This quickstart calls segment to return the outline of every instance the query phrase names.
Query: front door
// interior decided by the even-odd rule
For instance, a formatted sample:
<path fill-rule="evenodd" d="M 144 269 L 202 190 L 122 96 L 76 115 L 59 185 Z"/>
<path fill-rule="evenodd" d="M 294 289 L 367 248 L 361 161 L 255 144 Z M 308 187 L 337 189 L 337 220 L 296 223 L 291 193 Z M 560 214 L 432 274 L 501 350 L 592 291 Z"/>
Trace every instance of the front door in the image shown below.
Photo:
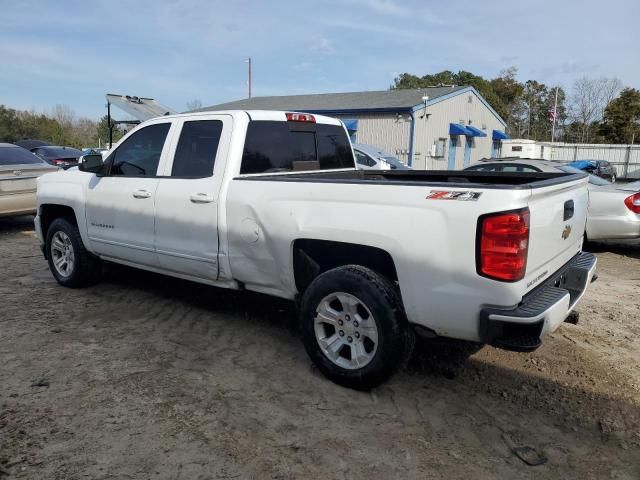
<path fill-rule="evenodd" d="M 456 154 L 457 140 L 457 136 L 452 136 L 451 135 L 449 144 L 448 161 L 448 169 L 451 170 L 455 170 L 456 166 Z"/>
<path fill-rule="evenodd" d="M 92 177 L 87 185 L 86 200 L 86 217 L 89 237 L 93 251 L 100 255 L 147 266 L 157 266 L 157 258 L 154 248 L 154 205 L 158 182 L 156 177 L 159 166 L 166 150 L 166 141 L 171 125 L 170 121 L 150 125 L 135 131 L 120 144 L 106 159 L 104 175 Z"/>
<path fill-rule="evenodd" d="M 471 150 L 472 148 L 473 142 L 473 138 L 468 136 L 466 136 L 465 148 L 464 153 L 464 167 L 466 167 L 470 165 Z"/>
<path fill-rule="evenodd" d="M 176 127 L 176 132 L 180 132 L 178 142 L 173 148 L 173 160 L 167 164 L 166 170 L 160 176 L 156 198 L 156 238 L 155 242 L 160 268 L 203 279 L 214 280 L 218 278 L 218 220 L 219 192 L 227 153 L 232 125 L 232 117 L 228 115 L 211 115 L 201 116 L 196 120 L 181 120 Z"/>

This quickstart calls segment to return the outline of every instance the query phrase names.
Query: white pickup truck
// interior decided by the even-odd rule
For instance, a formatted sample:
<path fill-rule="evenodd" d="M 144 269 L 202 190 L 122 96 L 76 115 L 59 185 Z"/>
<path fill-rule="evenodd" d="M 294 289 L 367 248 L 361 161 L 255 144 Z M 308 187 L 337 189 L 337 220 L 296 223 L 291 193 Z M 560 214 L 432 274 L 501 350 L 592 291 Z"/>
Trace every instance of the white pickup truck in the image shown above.
<path fill-rule="evenodd" d="M 268 111 L 218 111 L 166 116 L 147 121 L 125 136 L 104 158 L 86 155 L 78 168 L 42 176 L 38 183 L 38 209 L 35 225 L 52 273 L 60 284 L 70 287 L 88 286 L 98 278 L 101 261 L 115 262 L 219 287 L 250 290 L 298 301 L 303 342 L 312 360 L 326 376 L 337 383 L 357 389 L 369 389 L 387 379 L 412 349 L 414 334 L 447 337 L 521 351 L 537 349 L 543 335 L 556 329 L 573 309 L 594 276 L 596 258 L 581 251 L 587 206 L 587 175 L 556 173 L 503 173 L 460 171 L 356 171 L 352 149 L 345 127 L 336 119 L 306 114 Z"/>

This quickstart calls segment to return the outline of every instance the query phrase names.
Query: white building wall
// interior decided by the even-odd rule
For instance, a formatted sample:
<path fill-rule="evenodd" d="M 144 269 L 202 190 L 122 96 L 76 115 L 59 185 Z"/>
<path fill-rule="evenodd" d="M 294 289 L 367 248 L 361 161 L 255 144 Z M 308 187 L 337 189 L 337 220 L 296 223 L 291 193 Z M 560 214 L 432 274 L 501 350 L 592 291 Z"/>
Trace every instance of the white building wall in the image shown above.
<path fill-rule="evenodd" d="M 459 123 L 465 125 L 472 125 L 486 133 L 487 137 L 472 137 L 470 163 L 492 155 L 492 130 L 504 130 L 504 126 L 487 106 L 472 92 L 466 92 L 443 100 L 427 107 L 427 115 L 423 115 L 423 110 L 415 111 L 414 140 L 414 154 L 413 165 L 414 169 L 447 169 L 449 148 L 449 123 Z M 408 163 L 409 140 L 411 119 L 407 112 L 346 114 L 330 115 L 342 119 L 358 119 L 358 129 L 355 137 L 357 143 L 375 145 L 393 154 L 403 162 Z M 465 136 L 458 136 L 457 141 L 455 169 L 461 169 L 464 165 Z M 445 139 L 444 157 L 431 157 L 431 147 L 441 138 Z"/>
<path fill-rule="evenodd" d="M 336 115 L 337 118 L 344 119 L 358 119 L 358 129 L 356 135 L 356 143 L 368 144 L 376 146 L 396 156 L 397 158 L 406 163 L 408 158 L 410 131 L 410 118 L 408 113 L 381 113 L 377 114 L 350 114 Z"/>
<path fill-rule="evenodd" d="M 492 152 L 492 130 L 504 130 L 504 126 L 495 115 L 480 99 L 474 92 L 466 92 L 431 105 L 426 108 L 426 115 L 422 118 L 424 111 L 420 110 L 414 114 L 416 118 L 414 134 L 414 168 L 421 169 L 448 169 L 449 141 L 449 123 L 458 123 L 466 126 L 472 125 L 486 133 L 487 137 L 473 137 L 470 159 L 471 162 L 490 157 Z M 465 144 L 465 136 L 459 136 L 456 151 L 456 169 L 463 168 Z M 444 155 L 440 157 L 431 156 L 431 147 L 441 138 L 445 139 Z"/>

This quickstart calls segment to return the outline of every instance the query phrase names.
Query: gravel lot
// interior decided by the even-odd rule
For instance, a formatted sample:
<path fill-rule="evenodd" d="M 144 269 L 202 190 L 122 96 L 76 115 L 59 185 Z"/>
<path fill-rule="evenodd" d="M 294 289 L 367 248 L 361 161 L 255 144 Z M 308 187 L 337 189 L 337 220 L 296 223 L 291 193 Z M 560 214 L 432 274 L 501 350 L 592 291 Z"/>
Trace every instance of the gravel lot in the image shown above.
<path fill-rule="evenodd" d="M 313 369 L 295 330 L 295 312 L 290 304 L 259 295 L 224 291 L 117 266 L 108 266 L 103 283 L 86 290 L 68 290 L 56 285 L 39 251 L 30 218 L 0 220 L 0 478 L 69 479 L 349 478 L 582 479 L 640 479 L 640 245 L 595 245 L 600 276 L 581 305 L 579 325 L 564 324 L 535 354 L 516 354 L 486 347 L 463 362 L 447 345 L 421 342 L 410 364 L 386 384 L 370 393 L 353 392 L 328 382 Z"/>

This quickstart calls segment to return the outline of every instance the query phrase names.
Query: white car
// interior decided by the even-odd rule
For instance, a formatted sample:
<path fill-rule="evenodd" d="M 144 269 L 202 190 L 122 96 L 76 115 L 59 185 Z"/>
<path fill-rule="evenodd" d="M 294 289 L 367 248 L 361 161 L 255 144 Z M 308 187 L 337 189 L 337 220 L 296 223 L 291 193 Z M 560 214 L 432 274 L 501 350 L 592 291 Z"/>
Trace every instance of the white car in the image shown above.
<path fill-rule="evenodd" d="M 640 237 L 640 181 L 628 183 L 613 183 L 594 175 L 589 175 L 589 206 L 585 234 L 588 240 L 634 239 Z M 554 172 L 581 173 L 579 169 L 562 163 L 542 160 L 526 160 L 506 159 L 499 161 L 482 161 L 465 169 L 473 171 L 506 172 Z"/>
<path fill-rule="evenodd" d="M 410 168 L 390 153 L 371 145 L 359 144 L 353 144 L 353 148 L 356 161 L 356 166 L 358 169 L 369 170 L 406 170 Z"/>
<path fill-rule="evenodd" d="M 474 172 L 385 171 L 357 171 L 347 131 L 339 120 L 307 114 L 271 111 L 219 111 L 165 116 L 146 121 L 127 134 L 109 153 L 104 162 L 99 155 L 83 157 L 80 168 L 42 177 L 38 184 L 38 214 L 34 223 L 53 276 L 62 286 L 81 287 L 97 279 L 102 259 L 219 287 L 255 291 L 299 302 L 302 339 L 312 361 L 329 379 L 351 388 L 368 389 L 384 381 L 410 352 L 414 333 L 486 343 L 513 350 L 530 351 L 540 346 L 543 335 L 558 328 L 583 295 L 595 272 L 595 256 L 581 252 L 587 205 L 587 175 L 564 173 L 512 176 Z"/>

